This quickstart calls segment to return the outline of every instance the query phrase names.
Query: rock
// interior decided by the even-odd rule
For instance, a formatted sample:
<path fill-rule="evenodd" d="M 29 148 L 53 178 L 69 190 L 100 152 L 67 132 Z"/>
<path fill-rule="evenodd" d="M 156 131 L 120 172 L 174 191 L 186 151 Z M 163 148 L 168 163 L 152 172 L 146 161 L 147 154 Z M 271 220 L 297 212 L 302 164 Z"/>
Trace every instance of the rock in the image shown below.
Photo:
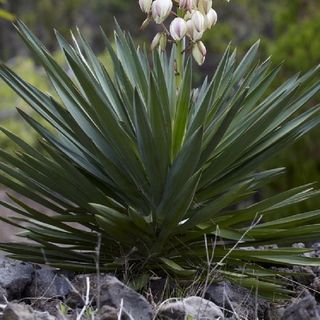
<path fill-rule="evenodd" d="M 320 316 L 316 301 L 314 297 L 309 294 L 302 299 L 294 302 L 286 308 L 282 317 L 281 320 L 300 320 L 304 319 L 313 320 L 320 320 Z"/>
<path fill-rule="evenodd" d="M 283 316 L 285 308 L 276 304 L 271 304 L 267 310 L 266 309 L 265 319 L 268 320 L 281 320 Z"/>
<path fill-rule="evenodd" d="M 4 293 L 7 299 L 10 301 L 14 299 L 20 299 L 22 294 L 24 291 L 27 285 L 31 283 L 32 279 L 32 275 L 34 270 L 32 265 L 27 263 L 15 261 L 11 259 L 5 258 L 0 258 L 0 286 L 2 289 L 2 293 Z M 1 297 L 2 300 L 2 294 Z"/>
<path fill-rule="evenodd" d="M 101 278 L 100 297 L 100 302 L 101 306 L 107 305 L 118 309 L 123 301 L 123 310 L 135 320 L 149 320 L 153 318 L 154 313 L 152 307 L 144 297 L 125 285 L 116 278 L 112 276 L 107 275 Z"/>
<path fill-rule="evenodd" d="M 320 292 L 320 277 L 316 277 L 312 280 L 314 281 L 310 284 L 310 288 L 311 288 L 316 291 L 319 292 Z M 316 294 L 316 297 L 320 295 L 318 294 Z"/>
<path fill-rule="evenodd" d="M 100 310 L 98 315 L 98 319 L 101 320 L 119 320 L 118 315 L 120 311 L 119 309 L 114 308 L 110 306 L 103 306 Z M 136 320 L 129 315 L 125 312 L 122 312 L 121 315 L 121 320 Z"/>
<path fill-rule="evenodd" d="M 1 287 L 0 288 L 0 304 L 6 303 L 6 298 L 8 301 L 8 297 L 7 290 Z"/>
<path fill-rule="evenodd" d="M 249 290 L 239 286 L 230 283 L 226 281 L 209 286 L 205 294 L 205 298 L 213 302 L 224 310 L 226 315 L 230 317 L 232 314 L 236 313 L 239 317 L 247 320 L 264 319 L 265 313 L 268 306 L 267 302 L 254 296 Z"/>
<path fill-rule="evenodd" d="M 60 297 L 64 297 L 68 295 L 71 290 L 71 287 L 68 281 L 60 275 L 55 271 L 51 269 L 45 268 L 41 268 L 43 269 L 35 270 L 31 284 L 26 287 L 25 294 L 26 297 L 43 297 L 47 298 Z"/>
<path fill-rule="evenodd" d="M 270 244 L 272 245 L 268 245 L 258 246 L 257 249 L 260 250 L 266 250 L 279 249 L 278 245 L 276 244 Z"/>
<path fill-rule="evenodd" d="M 303 248 L 301 249 L 305 248 L 305 244 L 301 242 L 297 243 L 292 244 L 292 247 L 295 248 Z"/>
<path fill-rule="evenodd" d="M 23 304 L 18 304 L 10 303 L 4 310 L 2 318 L 2 320 L 55 320 L 55 317 L 51 316 L 49 313 L 45 312 L 41 312 L 33 310 L 31 307 Z"/>
<path fill-rule="evenodd" d="M 99 320 L 118 320 L 118 309 L 114 308 L 110 306 L 103 306 L 99 311 L 99 316 L 98 314 Z"/>
<path fill-rule="evenodd" d="M 168 301 L 168 302 L 161 305 L 158 311 L 157 315 L 159 319 L 164 320 L 184 320 L 189 318 L 193 320 L 220 320 L 224 319 L 223 314 L 219 307 L 212 302 L 199 297 L 194 296 L 183 299 L 179 301 L 172 302 Z"/>
<path fill-rule="evenodd" d="M 312 257 L 320 257 L 320 242 L 314 242 L 311 247 L 314 249 Z"/>
<path fill-rule="evenodd" d="M 300 284 L 308 287 L 313 282 L 316 277 L 316 275 L 314 272 L 313 268 L 308 266 L 294 266 L 292 270 L 293 272 L 292 276 L 293 280 Z"/>
<path fill-rule="evenodd" d="M 65 300 L 65 303 L 71 308 L 81 308 L 84 306 L 85 302 L 85 298 L 87 290 L 87 280 L 85 279 L 89 278 L 89 300 L 92 301 L 92 305 L 96 305 L 96 296 L 98 295 L 97 284 L 97 278 L 96 274 L 84 274 L 82 275 L 76 275 L 71 281 L 71 285 L 72 283 L 73 290 L 71 290 Z"/>

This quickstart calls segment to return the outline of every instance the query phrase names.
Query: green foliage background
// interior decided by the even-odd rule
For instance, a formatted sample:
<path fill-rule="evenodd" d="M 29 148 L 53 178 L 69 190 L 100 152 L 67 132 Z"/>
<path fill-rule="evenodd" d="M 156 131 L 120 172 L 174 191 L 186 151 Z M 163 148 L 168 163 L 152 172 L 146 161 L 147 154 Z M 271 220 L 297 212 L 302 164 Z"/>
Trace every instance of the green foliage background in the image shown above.
<path fill-rule="evenodd" d="M 219 23 L 206 37 L 205 41 L 208 48 L 208 58 L 205 65 L 199 70 L 198 79 L 202 74 L 211 73 L 216 66 L 222 53 L 229 42 L 238 47 L 241 55 L 256 39 L 261 38 L 264 58 L 272 54 L 274 62 L 279 63 L 285 60 L 284 68 L 276 83 L 280 84 L 287 77 L 301 71 L 305 71 L 320 62 L 320 2 L 316 0 L 233 0 L 228 4 L 223 0 L 215 0 L 214 4 L 219 16 Z M 138 27 L 143 18 L 136 1 L 116 0 L 68 0 L 64 1 L 54 0 L 31 1 L 17 0 L 7 0 L 1 7 L 21 18 L 42 40 L 50 50 L 56 51 L 53 28 L 58 29 L 64 36 L 69 37 L 69 29 L 78 25 L 84 34 L 89 38 L 96 52 L 101 53 L 102 43 L 98 30 L 100 25 L 109 34 L 113 32 L 115 16 L 123 28 L 130 31 L 134 37 L 149 41 L 155 32 L 155 28 L 149 28 L 146 33 L 141 34 Z M 286 189 L 290 187 L 313 181 L 319 181 L 320 159 L 320 143 L 318 139 L 320 128 L 308 136 L 301 142 L 273 160 L 270 166 L 275 164 L 288 167 L 288 172 L 281 180 L 271 185 L 272 192 Z M 33 64 L 26 52 L 21 42 L 14 33 L 9 21 L 0 20 L 0 58 L 11 65 L 18 74 L 24 75 L 27 80 L 44 90 L 48 85 L 43 79 L 43 71 Z M 15 106 L 23 104 L 5 85 L 0 83 L 0 110 L 13 110 Z M 29 141 L 33 141 L 34 135 L 14 116 L 0 123 Z M 304 209 L 320 208 L 320 198 L 303 205 L 309 207 Z M 0 141 L 1 147 L 11 148 L 6 139 L 1 136 Z"/>

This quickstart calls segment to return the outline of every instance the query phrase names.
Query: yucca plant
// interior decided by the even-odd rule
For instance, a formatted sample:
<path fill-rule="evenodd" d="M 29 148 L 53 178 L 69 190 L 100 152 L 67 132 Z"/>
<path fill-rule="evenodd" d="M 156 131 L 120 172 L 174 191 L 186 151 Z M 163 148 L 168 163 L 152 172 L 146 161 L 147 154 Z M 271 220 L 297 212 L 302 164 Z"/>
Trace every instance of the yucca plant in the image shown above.
<path fill-rule="evenodd" d="M 269 86 L 279 73 L 280 66 L 272 67 L 269 59 L 259 64 L 256 58 L 259 43 L 254 44 L 242 60 L 237 64 L 235 51 L 227 48 L 211 80 L 205 79 L 198 89 L 192 89 L 192 61 L 182 62 L 181 81 L 177 81 L 176 68 L 176 46 L 172 49 L 170 57 L 158 50 L 153 51 L 150 63 L 145 50 L 137 49 L 129 35 L 117 28 L 114 39 L 115 46 L 105 37 L 106 47 L 112 62 L 110 66 L 102 65 L 79 32 L 72 46 L 58 33 L 57 38 L 68 65 L 68 70 L 63 69 L 23 23 L 18 21 L 16 27 L 23 40 L 46 71 L 56 93 L 55 98 L 27 83 L 5 65 L 1 65 L 0 76 L 19 95 L 47 122 L 48 126 L 41 125 L 37 118 L 19 109 L 22 118 L 41 136 L 41 150 L 33 148 L 13 133 L 1 128 L 2 132 L 20 148 L 16 155 L 0 150 L 0 183 L 39 205 L 32 207 L 11 194 L 11 202 L 0 202 L 4 206 L 13 210 L 17 215 L 0 220 L 25 230 L 18 235 L 33 242 L 1 243 L 0 248 L 10 253 L 10 257 L 82 272 L 123 272 L 128 269 L 136 278 L 146 273 L 191 279 L 209 275 L 208 270 L 249 287 L 259 285 L 261 293 L 268 297 L 283 297 L 288 291 L 277 277 L 278 270 L 265 267 L 272 265 L 320 265 L 320 260 L 302 255 L 311 250 L 291 247 L 292 242 L 319 240 L 320 228 L 320 210 L 292 214 L 289 208 L 297 203 L 320 195 L 311 184 L 297 187 L 253 204 L 244 204 L 255 192 L 283 172 L 283 168 L 258 171 L 264 161 L 296 141 L 320 122 L 320 105 L 300 111 L 320 89 L 319 67 L 301 76 L 295 75 L 273 92 L 267 94 Z M 277 244 L 280 248 L 270 249 L 263 246 Z"/>

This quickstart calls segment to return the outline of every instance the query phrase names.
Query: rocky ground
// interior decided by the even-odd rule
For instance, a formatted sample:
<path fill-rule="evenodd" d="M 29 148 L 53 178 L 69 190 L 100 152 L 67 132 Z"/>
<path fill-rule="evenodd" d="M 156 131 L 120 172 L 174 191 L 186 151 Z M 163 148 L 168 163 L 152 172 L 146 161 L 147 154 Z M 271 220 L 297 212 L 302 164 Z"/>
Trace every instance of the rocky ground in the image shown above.
<path fill-rule="evenodd" d="M 315 320 L 320 319 L 320 310 L 319 297 L 315 283 L 320 279 L 317 269 L 304 269 L 305 275 L 301 284 L 296 286 L 297 296 L 289 302 L 281 304 L 272 304 L 258 298 L 247 290 L 233 285 L 227 282 L 222 282 L 209 286 L 204 298 L 192 296 L 182 299 L 171 298 L 164 301 L 155 302 L 157 283 L 151 284 L 146 297 L 136 292 L 111 275 L 100 275 L 98 284 L 96 275 L 75 275 L 71 273 L 54 270 L 49 268 L 2 258 L 0 262 L 0 300 L 1 314 L 0 319 L 7 320 L 51 320 L 55 319 L 68 320 L 88 319 L 107 320 L 150 320 L 154 319 L 197 320 L 220 319 L 239 320 L 243 319 L 254 320 L 258 319 L 281 320 L 299 320 L 304 319 Z"/>

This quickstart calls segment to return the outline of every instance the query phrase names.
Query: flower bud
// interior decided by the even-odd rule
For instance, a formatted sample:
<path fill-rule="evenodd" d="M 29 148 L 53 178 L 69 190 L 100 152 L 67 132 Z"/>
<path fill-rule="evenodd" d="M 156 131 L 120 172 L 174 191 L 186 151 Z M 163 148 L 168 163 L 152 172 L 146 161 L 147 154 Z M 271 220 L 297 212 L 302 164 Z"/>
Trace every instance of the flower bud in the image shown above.
<path fill-rule="evenodd" d="M 179 0 L 179 8 L 180 8 L 187 11 L 191 11 L 193 7 L 194 1 L 195 0 Z"/>
<path fill-rule="evenodd" d="M 194 44 L 192 52 L 192 54 L 195 60 L 198 64 L 198 65 L 202 65 L 204 63 L 206 54 L 207 52 L 205 47 L 202 41 L 198 41 L 198 42 Z"/>
<path fill-rule="evenodd" d="M 154 37 L 151 43 L 151 50 L 153 50 L 158 46 L 160 41 L 161 33 L 157 33 Z"/>
<path fill-rule="evenodd" d="M 187 23 L 187 34 L 193 42 L 195 42 L 201 39 L 203 35 L 204 31 L 198 32 L 194 25 L 193 21 L 192 20 L 188 20 Z"/>
<path fill-rule="evenodd" d="M 149 13 L 151 9 L 152 1 L 153 0 L 139 0 L 139 5 L 142 11 L 146 13 Z"/>
<path fill-rule="evenodd" d="M 201 12 L 196 10 L 192 13 L 191 20 L 193 24 L 193 25 L 197 32 L 203 32 L 205 29 L 205 18 L 202 14 Z"/>
<path fill-rule="evenodd" d="M 215 10 L 211 8 L 205 17 L 205 25 L 207 29 L 211 29 L 211 27 L 215 25 L 217 21 L 217 14 Z"/>
<path fill-rule="evenodd" d="M 212 0 L 198 0 L 198 9 L 202 14 L 206 15 L 212 7 Z"/>
<path fill-rule="evenodd" d="M 185 20 L 179 17 L 177 17 L 171 22 L 170 27 L 170 32 L 171 36 L 175 41 L 179 41 L 186 35 L 187 31 L 187 24 Z"/>
<path fill-rule="evenodd" d="M 167 35 L 166 33 L 162 33 L 162 37 L 161 35 L 159 46 L 162 51 L 165 51 L 167 44 L 168 40 Z"/>
<path fill-rule="evenodd" d="M 171 11 L 173 5 L 172 0 L 155 0 L 152 4 L 152 15 L 154 20 L 157 24 L 161 24 L 169 15 Z"/>
<path fill-rule="evenodd" d="M 163 51 L 165 50 L 167 43 L 167 37 L 166 33 L 160 32 L 156 34 L 151 44 L 151 49 L 153 50 L 157 47 L 159 46 Z"/>

